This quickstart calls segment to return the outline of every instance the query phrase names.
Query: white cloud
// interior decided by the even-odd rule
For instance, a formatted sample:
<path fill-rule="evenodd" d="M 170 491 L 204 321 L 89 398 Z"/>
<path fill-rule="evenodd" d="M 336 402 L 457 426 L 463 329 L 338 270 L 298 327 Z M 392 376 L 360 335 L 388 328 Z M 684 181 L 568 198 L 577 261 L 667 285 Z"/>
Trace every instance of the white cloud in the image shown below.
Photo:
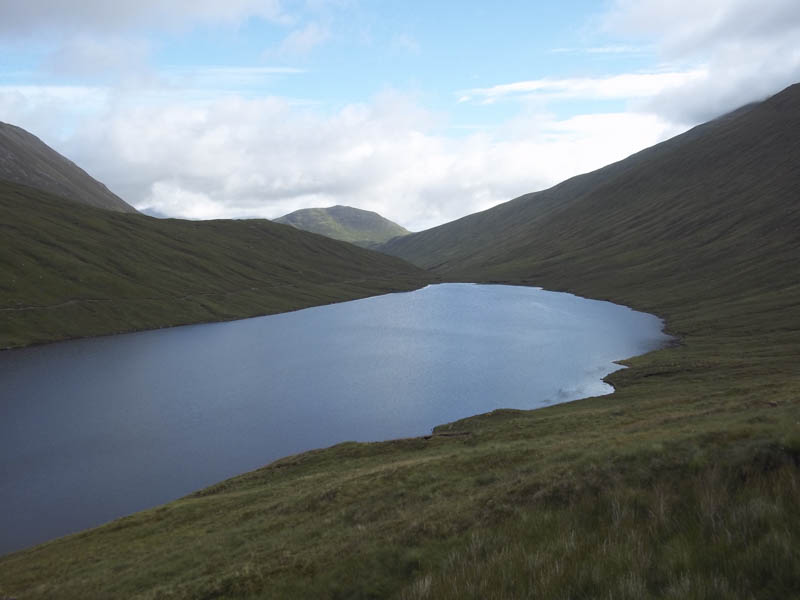
<path fill-rule="evenodd" d="M 303 99 L 269 97 L 272 79 L 304 72 L 289 66 L 162 69 L 154 83 L 139 87 L 59 86 L 0 86 L 0 118 L 27 128 L 64 153 L 138 207 L 187 218 L 274 217 L 302 207 L 346 204 L 377 211 L 414 230 L 448 221 L 617 160 L 741 104 L 767 96 L 800 78 L 800 11 L 790 10 L 797 0 L 765 0 L 757 6 L 743 0 L 679 0 L 669 3 L 653 0 L 617 0 L 603 22 L 606 31 L 614 34 L 612 43 L 584 48 L 580 52 L 615 55 L 646 47 L 658 53 L 662 62 L 646 71 L 597 77 L 536 78 L 463 91 L 460 100 L 477 103 L 463 110 L 481 110 L 480 105 L 507 100 L 521 101 L 522 116 L 460 136 L 444 134 L 456 130 L 406 96 L 392 92 L 330 112 Z M 229 2 L 176 0 L 109 3 L 99 0 L 77 3 L 35 0 L 23 3 L 0 0 L 0 14 L 15 19 L 16 35 L 63 26 L 62 56 L 50 59 L 51 70 L 74 71 L 85 79 L 120 72 L 146 74 L 147 45 L 125 39 L 123 33 L 152 25 L 172 27 L 208 18 L 236 22 L 254 16 L 289 24 L 281 2 L 233 0 Z M 580 115 L 564 119 L 530 111 L 561 99 L 619 100 L 630 112 Z M 298 57 L 330 39 L 324 16 L 291 32 L 277 52 Z M 413 39 L 396 38 L 389 42 L 414 52 Z M 9 20 L 0 23 L 0 35 L 10 35 Z"/>
<path fill-rule="evenodd" d="M 106 109 L 111 95 L 107 89 L 89 86 L 66 86 L 2 85 L 0 89 L 0 120 L 19 126 L 37 135 L 43 136 L 46 142 L 58 150 L 63 151 L 63 142 L 74 130 L 75 124 L 81 120 L 96 118 L 97 113 Z"/>
<path fill-rule="evenodd" d="M 176 68 L 162 69 L 160 74 L 163 85 L 160 90 L 153 90 L 153 93 L 161 92 L 161 96 L 179 96 L 187 100 L 191 95 L 202 102 L 225 95 L 236 94 L 258 95 L 271 88 L 277 78 L 302 74 L 307 71 L 299 68 L 280 66 L 243 67 L 235 66 L 204 66 L 196 65 L 189 68 Z"/>
<path fill-rule="evenodd" d="M 800 11 L 796 0 L 675 0 L 668 2 L 658 0 L 617 0 L 603 20 L 605 30 L 614 35 L 636 40 L 646 39 L 657 46 L 663 60 L 686 65 L 702 65 L 705 76 L 658 93 L 643 109 L 653 110 L 672 120 L 685 123 L 698 123 L 750 102 L 760 100 L 800 80 Z"/>
<path fill-rule="evenodd" d="M 390 42 L 393 49 L 406 53 L 417 55 L 421 54 L 421 46 L 418 40 L 413 36 L 406 33 L 398 34 L 392 37 Z"/>
<path fill-rule="evenodd" d="M 641 46 L 625 44 L 612 44 L 614 45 L 581 47 L 565 47 L 553 48 L 549 53 L 556 54 L 578 54 L 601 55 L 644 55 L 653 53 L 653 48 L 649 46 Z"/>
<path fill-rule="evenodd" d="M 548 99 L 561 98 L 602 99 L 629 99 L 650 97 L 670 89 L 675 89 L 705 77 L 706 73 L 703 69 L 692 69 L 683 71 L 644 73 L 629 73 L 597 78 L 541 79 L 523 81 L 497 85 L 485 88 L 476 88 L 460 92 L 460 103 L 476 99 L 489 103 L 505 98 L 527 98 L 532 96 L 543 97 Z"/>
<path fill-rule="evenodd" d="M 147 41 L 118 38 L 98 38 L 80 34 L 63 42 L 47 59 L 44 66 L 49 75 L 62 79 L 76 77 L 82 80 L 93 80 L 107 78 L 122 81 L 156 79 L 156 75 L 148 66 L 150 55 L 150 45 Z"/>
<path fill-rule="evenodd" d="M 32 33 L 44 31 L 78 33 L 99 33 L 106 36 L 109 32 L 117 32 L 144 27 L 174 27 L 197 22 L 220 22 L 237 23 L 249 17 L 259 17 L 270 21 L 285 23 L 291 20 L 283 10 L 280 0 L 175 0 L 71 0 L 0 0 L 0 36 L 24 37 Z"/>
<path fill-rule="evenodd" d="M 328 28 L 317 23 L 309 23 L 304 27 L 293 30 L 286 36 L 279 46 L 276 51 L 269 51 L 265 53 L 268 57 L 272 54 L 294 56 L 304 56 L 309 54 L 312 50 L 328 41 L 331 36 Z"/>
<path fill-rule="evenodd" d="M 800 13 L 796 0 L 684 0 L 665 2 L 657 0 L 617 0 L 603 20 L 603 26 L 610 32 L 658 39 L 666 53 L 672 54 L 691 53 L 704 49 L 714 49 L 721 44 L 732 42 L 741 44 L 760 43 L 779 37 L 796 34 L 800 28 Z"/>
<path fill-rule="evenodd" d="M 668 124 L 650 115 L 624 114 L 589 115 L 560 121 L 546 115 L 533 115 L 465 137 L 452 138 L 442 134 L 439 120 L 406 96 L 388 92 L 367 103 L 350 105 L 330 114 L 275 98 L 249 99 L 228 96 L 210 102 L 182 101 L 178 95 L 121 103 L 109 96 L 99 120 L 94 114 L 74 116 L 69 99 L 81 94 L 100 102 L 91 89 L 65 92 L 59 105 L 56 94 L 33 94 L 30 89 L 14 94 L 25 94 L 27 111 L 44 97 L 53 120 L 39 123 L 32 131 L 81 165 L 132 204 L 170 216 L 191 218 L 276 217 L 302 207 L 344 204 L 376 211 L 412 229 L 423 229 L 486 208 L 526 192 L 545 188 L 570 176 L 599 167 L 678 132 Z M 57 123 L 78 118 L 79 125 L 64 133 Z M 12 92 L 0 92 L 0 108 L 12 106 L 5 100 Z"/>

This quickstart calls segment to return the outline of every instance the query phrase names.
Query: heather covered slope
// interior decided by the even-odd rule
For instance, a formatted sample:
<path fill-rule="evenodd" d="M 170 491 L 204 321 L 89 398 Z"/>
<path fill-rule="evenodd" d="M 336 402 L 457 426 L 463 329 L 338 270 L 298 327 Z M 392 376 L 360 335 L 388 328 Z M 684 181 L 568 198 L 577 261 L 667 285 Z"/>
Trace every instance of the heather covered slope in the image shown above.
<path fill-rule="evenodd" d="M 0 122 L 0 180 L 24 184 L 83 204 L 120 212 L 137 212 L 134 208 L 113 193 L 104 185 L 96 180 L 75 164 L 45 144 L 38 138 L 21 128 Z"/>
<path fill-rule="evenodd" d="M 172 219 L 162 220 L 136 214 L 126 214 L 84 206 L 23 185 L 0 182 L 0 223 L 3 249 L 0 259 L 0 348 L 68 338 L 261 315 L 422 286 L 431 278 L 427 274 L 401 260 L 264 220 L 192 222 Z"/>
<path fill-rule="evenodd" d="M 298 210 L 278 218 L 275 222 L 291 225 L 297 228 L 366 247 L 371 247 L 389 240 L 395 237 L 409 234 L 408 230 L 372 211 L 367 211 L 346 206 L 335 206 L 327 208 L 314 208 Z"/>

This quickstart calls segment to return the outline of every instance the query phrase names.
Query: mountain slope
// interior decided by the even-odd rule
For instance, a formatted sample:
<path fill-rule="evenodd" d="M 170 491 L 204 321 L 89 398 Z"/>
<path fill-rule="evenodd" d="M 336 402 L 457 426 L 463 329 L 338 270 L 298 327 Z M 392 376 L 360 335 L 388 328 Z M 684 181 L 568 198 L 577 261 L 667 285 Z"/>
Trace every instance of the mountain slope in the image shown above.
<path fill-rule="evenodd" d="M 600 170 L 573 178 L 548 190 L 527 195 L 494 208 L 427 231 L 391 241 L 379 248 L 453 278 L 512 278 L 533 281 L 540 276 L 557 277 L 560 273 L 574 281 L 597 276 L 621 278 L 628 267 L 648 263 L 647 279 L 657 282 L 670 277 L 708 279 L 708 269 L 736 271 L 739 260 L 772 255 L 772 244 L 784 245 L 796 240 L 797 195 L 800 173 L 795 167 L 800 149 L 797 132 L 800 125 L 800 86 L 796 85 L 763 103 L 748 106 Z M 598 261 L 610 268 L 597 270 Z"/>
<path fill-rule="evenodd" d="M 689 336 L 761 333 L 764 340 L 780 332 L 783 343 L 798 344 L 800 311 L 800 169 L 800 85 L 794 85 L 769 99 L 740 109 L 612 165 L 449 224 L 387 243 L 382 249 L 428 267 L 448 280 L 501 281 L 567 290 L 594 298 L 606 298 L 666 317 L 672 331 Z"/>
<path fill-rule="evenodd" d="M 337 205 L 329 208 L 314 208 L 298 210 L 278 218 L 275 222 L 291 225 L 297 228 L 366 247 L 371 247 L 389 240 L 395 237 L 407 235 L 408 230 L 372 211 L 367 211 L 350 207 Z"/>
<path fill-rule="evenodd" d="M 265 220 L 194 222 L 107 211 L 86 206 L 22 185 L 0 181 L 0 223 L 3 251 L 0 255 L 0 347 L 188 323 L 223 320 L 289 310 L 393 291 L 421 287 L 430 277 L 404 261 Z"/>
<path fill-rule="evenodd" d="M 0 179 L 26 185 L 91 206 L 122 212 L 135 213 L 136 210 L 72 162 L 49 147 L 38 138 L 18 127 L 0 122 Z"/>

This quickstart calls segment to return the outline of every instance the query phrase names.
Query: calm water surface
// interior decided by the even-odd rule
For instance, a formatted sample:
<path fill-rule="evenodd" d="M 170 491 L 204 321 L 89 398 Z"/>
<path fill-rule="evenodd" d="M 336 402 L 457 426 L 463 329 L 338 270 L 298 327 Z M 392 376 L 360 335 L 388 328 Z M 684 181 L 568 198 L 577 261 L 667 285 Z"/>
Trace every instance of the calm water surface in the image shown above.
<path fill-rule="evenodd" d="M 666 342 L 660 319 L 613 304 L 525 287 L 450 284 L 268 317 L 74 341 L 0 353 L 0 554 L 95 525 L 144 508 L 160 504 L 220 480 L 263 465 L 286 455 L 347 440 L 367 441 L 426 434 L 436 425 L 500 407 L 529 409 L 613 391 L 600 379 L 619 367 L 611 362 L 650 351 Z"/>

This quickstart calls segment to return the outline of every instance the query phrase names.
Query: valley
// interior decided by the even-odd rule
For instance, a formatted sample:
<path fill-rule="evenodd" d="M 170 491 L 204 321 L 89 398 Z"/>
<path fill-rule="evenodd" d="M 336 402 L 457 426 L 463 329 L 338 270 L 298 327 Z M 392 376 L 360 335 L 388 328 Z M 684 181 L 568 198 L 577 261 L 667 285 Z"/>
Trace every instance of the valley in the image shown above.
<path fill-rule="evenodd" d="M 144 216 L 91 213 L 91 230 L 118 240 L 127 230 L 158 232 L 158 255 L 179 235 L 192 242 L 159 266 L 107 283 L 123 297 L 137 296 L 127 288 L 156 272 L 151 288 L 182 294 L 246 289 L 256 257 L 238 245 L 225 263 L 214 262 L 232 237 L 245 244 L 267 237 L 279 248 L 319 249 L 314 260 L 286 252 L 303 282 L 292 298 L 258 291 L 195 303 L 166 302 L 162 313 L 143 297 L 108 312 L 58 318 L 76 328 L 64 331 L 44 319 L 17 320 L 3 346 L 110 330 L 121 314 L 137 327 L 152 327 L 181 306 L 179 322 L 209 320 L 412 287 L 434 280 L 532 285 L 620 303 L 664 318 L 675 345 L 623 362 L 628 368 L 606 377 L 616 393 L 533 410 L 500 409 L 438 426 L 430 436 L 369 443 L 350 442 L 291 456 L 171 502 L 99 527 L 0 558 L 0 595 L 25 597 L 235 598 L 381 598 L 430 599 L 538 597 L 691 598 L 791 598 L 799 589 L 800 381 L 796 364 L 800 338 L 800 171 L 800 86 L 795 85 L 763 102 L 750 105 L 607 167 L 439 227 L 394 239 L 380 247 L 395 259 L 277 225 L 243 222 L 144 224 Z M 4 307 L 59 304 L 75 297 L 76 283 L 57 277 L 58 285 L 37 287 L 37 269 L 25 280 L 15 266 L 48 248 L 53 267 L 35 262 L 43 277 L 72 272 L 60 261 L 71 254 L 52 251 L 54 234 L 14 251 L 18 262 L 5 262 L 4 282 L 16 276 L 26 287 L 5 288 Z M 29 189 L 5 187 L 9 213 L 24 216 L 31 206 Z M 335 260 L 335 267 L 313 270 L 320 253 Z M 342 286 L 355 270 L 369 283 Z M 58 201 L 41 197 L 53 215 Z M 53 232 L 71 221 L 62 213 Z"/>

